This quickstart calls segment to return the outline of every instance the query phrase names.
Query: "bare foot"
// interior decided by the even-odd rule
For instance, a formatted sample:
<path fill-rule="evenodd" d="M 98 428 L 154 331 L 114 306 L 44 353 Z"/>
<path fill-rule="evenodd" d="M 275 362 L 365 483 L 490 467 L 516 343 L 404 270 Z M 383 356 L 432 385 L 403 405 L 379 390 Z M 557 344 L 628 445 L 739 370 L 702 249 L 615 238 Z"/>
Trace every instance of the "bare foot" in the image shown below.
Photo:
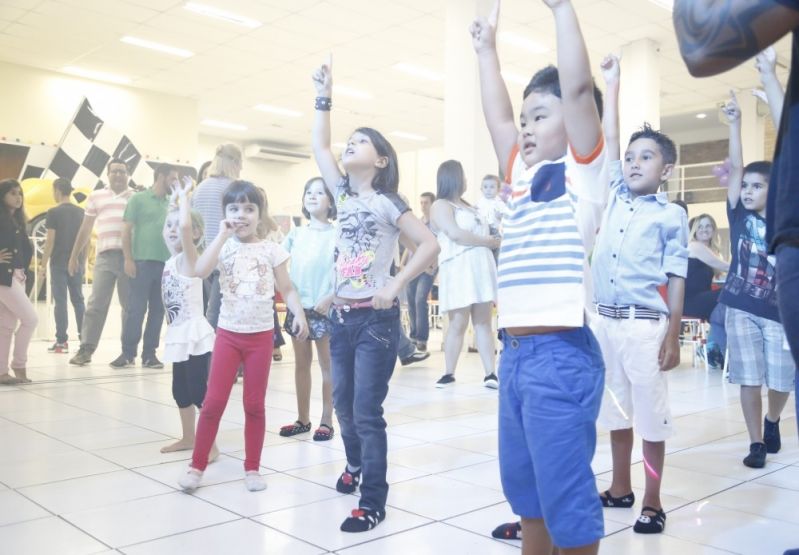
<path fill-rule="evenodd" d="M 209 454 L 208 461 L 209 464 L 214 462 L 218 457 L 220 453 L 216 445 L 217 444 L 213 444 L 211 450 Z"/>
<path fill-rule="evenodd" d="M 186 450 L 190 450 L 194 448 L 194 442 L 182 439 L 172 444 L 162 447 L 160 450 L 161 453 L 167 453 Z"/>

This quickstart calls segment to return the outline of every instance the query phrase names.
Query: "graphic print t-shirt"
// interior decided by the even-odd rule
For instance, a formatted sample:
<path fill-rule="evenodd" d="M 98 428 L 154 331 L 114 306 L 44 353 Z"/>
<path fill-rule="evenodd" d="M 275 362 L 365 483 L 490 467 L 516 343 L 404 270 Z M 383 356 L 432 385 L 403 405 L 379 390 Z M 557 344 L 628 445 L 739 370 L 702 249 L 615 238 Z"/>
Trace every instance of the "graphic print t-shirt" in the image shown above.
<path fill-rule="evenodd" d="M 336 189 L 336 204 L 338 212 L 338 234 L 336 238 L 335 258 L 336 278 L 335 294 L 339 297 L 350 299 L 364 299 L 372 297 L 374 293 L 385 285 L 390 277 L 390 269 L 399 234 L 396 220 L 410 208 L 396 193 L 372 192 L 356 195 L 348 191 L 343 182 Z"/>
<path fill-rule="evenodd" d="M 739 201 L 735 208 L 727 207 L 732 255 L 730 268 L 724 288 L 718 301 L 730 307 L 748 312 L 757 316 L 780 322 L 777 305 L 775 256 L 768 254 L 768 245 L 766 239 L 766 221 L 755 212 L 744 208 Z"/>

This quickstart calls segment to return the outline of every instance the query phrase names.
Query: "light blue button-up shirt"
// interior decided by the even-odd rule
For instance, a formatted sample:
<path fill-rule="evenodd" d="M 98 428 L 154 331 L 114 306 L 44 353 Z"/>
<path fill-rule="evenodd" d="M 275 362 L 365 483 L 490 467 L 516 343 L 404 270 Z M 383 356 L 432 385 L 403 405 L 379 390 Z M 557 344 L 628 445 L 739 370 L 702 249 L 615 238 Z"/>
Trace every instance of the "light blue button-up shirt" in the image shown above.
<path fill-rule="evenodd" d="M 669 310 L 657 287 L 667 283 L 669 276 L 686 277 L 688 260 L 687 239 L 687 216 L 683 208 L 669 202 L 666 193 L 642 195 L 634 198 L 623 179 L 620 160 L 611 164 L 611 190 L 591 260 L 595 302 L 610 305 L 635 305 L 649 308 L 668 314 Z"/>

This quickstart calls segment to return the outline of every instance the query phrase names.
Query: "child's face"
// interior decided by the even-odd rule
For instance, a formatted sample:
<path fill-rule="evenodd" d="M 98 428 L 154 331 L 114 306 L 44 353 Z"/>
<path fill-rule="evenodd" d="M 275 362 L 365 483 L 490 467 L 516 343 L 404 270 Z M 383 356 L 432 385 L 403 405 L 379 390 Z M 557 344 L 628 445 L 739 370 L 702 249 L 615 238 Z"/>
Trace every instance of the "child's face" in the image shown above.
<path fill-rule="evenodd" d="M 499 187 L 497 181 L 492 179 L 487 179 L 482 181 L 481 186 L 481 191 L 484 197 L 488 199 L 492 199 L 497 196 Z"/>
<path fill-rule="evenodd" d="M 305 192 L 303 200 L 303 205 L 309 214 L 318 219 L 327 219 L 330 207 L 330 202 L 326 192 L 324 183 L 319 180 L 314 180 Z"/>
<path fill-rule="evenodd" d="M 242 242 L 249 242 L 257 239 L 256 231 L 260 216 L 258 205 L 251 202 L 234 202 L 225 206 L 225 218 L 233 222 L 236 226 L 235 236 Z"/>
<path fill-rule="evenodd" d="M 758 173 L 745 173 L 743 179 L 740 199 L 744 208 L 757 212 L 761 212 L 765 210 L 767 197 L 768 185 L 768 176 Z"/>
<path fill-rule="evenodd" d="M 663 182 L 669 179 L 673 170 L 673 164 L 666 164 L 659 146 L 652 138 L 640 138 L 630 143 L 624 155 L 623 173 L 626 184 L 634 195 L 643 195 L 656 193 Z"/>
<path fill-rule="evenodd" d="M 386 161 L 385 157 L 380 156 L 377 151 L 368 135 L 356 131 L 348 140 L 347 147 L 341 154 L 342 165 L 348 174 L 352 170 L 362 169 L 375 167 L 379 168 L 384 167 Z"/>
<path fill-rule="evenodd" d="M 23 198 L 22 189 L 19 187 L 13 187 L 4 195 L 3 200 L 4 206 L 8 209 L 13 212 L 22 207 L 23 202 Z"/>
<path fill-rule="evenodd" d="M 715 232 L 715 227 L 713 223 L 710 219 L 706 218 L 702 218 L 698 223 L 695 235 L 697 240 L 704 243 L 710 243 L 712 239 Z"/>
<path fill-rule="evenodd" d="M 179 225 L 179 215 L 177 211 L 170 211 L 167 215 L 162 233 L 164 242 L 172 255 L 181 252 L 182 248 Z"/>
<path fill-rule="evenodd" d="M 532 92 L 524 99 L 520 117 L 520 130 L 518 140 L 518 144 L 522 158 L 528 167 L 546 160 L 557 160 L 565 155 L 567 147 L 567 136 L 563 118 L 561 99 L 550 93 Z"/>

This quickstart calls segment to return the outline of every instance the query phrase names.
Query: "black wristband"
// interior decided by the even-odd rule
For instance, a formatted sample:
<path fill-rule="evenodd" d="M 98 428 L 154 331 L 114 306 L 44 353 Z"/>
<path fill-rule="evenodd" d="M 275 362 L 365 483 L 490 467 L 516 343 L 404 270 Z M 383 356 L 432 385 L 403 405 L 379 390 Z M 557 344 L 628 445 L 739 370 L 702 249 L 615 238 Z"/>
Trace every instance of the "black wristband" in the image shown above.
<path fill-rule="evenodd" d="M 330 111 L 332 106 L 332 99 L 329 97 L 324 97 L 320 96 L 315 98 L 315 109 L 322 111 Z"/>

